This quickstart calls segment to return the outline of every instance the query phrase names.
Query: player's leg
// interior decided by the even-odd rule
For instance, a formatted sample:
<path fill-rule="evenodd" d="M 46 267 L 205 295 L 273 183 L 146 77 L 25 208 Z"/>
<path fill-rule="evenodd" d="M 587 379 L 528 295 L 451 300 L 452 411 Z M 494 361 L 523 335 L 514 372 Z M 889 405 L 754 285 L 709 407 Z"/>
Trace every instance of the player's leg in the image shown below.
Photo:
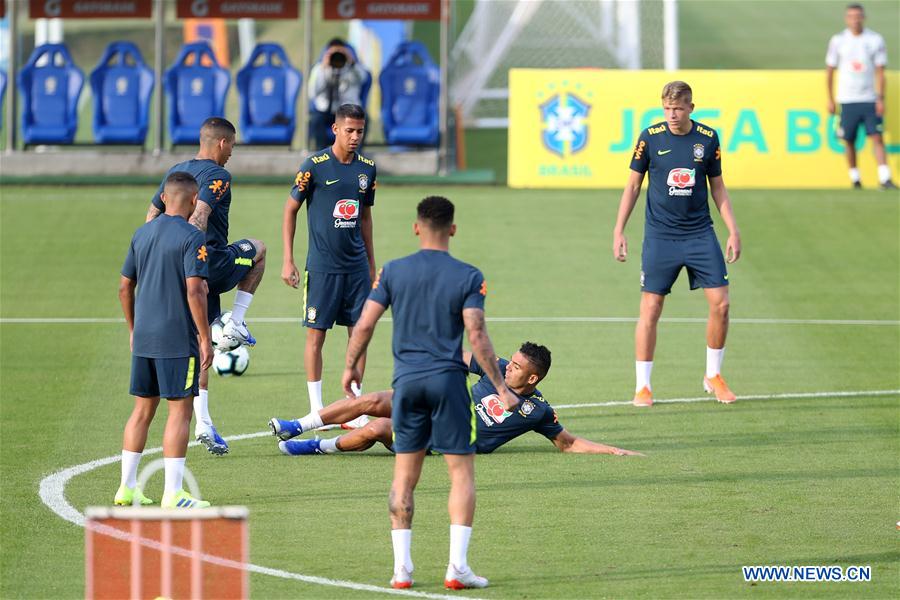
<path fill-rule="evenodd" d="M 143 495 L 143 491 L 137 488 L 137 471 L 146 443 L 149 428 L 159 403 L 159 386 L 154 365 L 154 359 L 142 357 L 133 356 L 130 380 L 130 392 L 135 398 L 133 409 L 124 429 L 121 459 L 121 481 L 114 499 L 115 505 L 132 505 L 136 495 L 141 505 L 152 504 L 152 500 Z"/>
<path fill-rule="evenodd" d="M 729 323 L 729 281 L 724 258 L 721 248 L 713 231 L 706 236 L 686 241 L 686 263 L 691 289 L 703 288 L 709 306 L 706 339 L 706 371 L 703 381 L 703 387 L 709 393 L 715 392 L 717 399 L 721 402 L 730 404 L 735 398 L 720 374 L 725 351 L 725 345 Z"/>
<path fill-rule="evenodd" d="M 369 449 L 379 441 L 388 449 L 392 449 L 392 433 L 391 422 L 389 418 L 380 418 L 372 421 L 363 427 L 334 438 L 302 440 L 279 441 L 279 448 L 285 455 L 299 455 L 330 454 L 338 452 L 361 452 Z"/>
<path fill-rule="evenodd" d="M 364 306 L 372 287 L 372 282 L 368 270 L 343 275 L 343 302 L 342 309 L 338 315 L 336 323 L 340 325 L 346 325 L 348 333 L 348 344 L 353 332 L 353 327 L 360 317 Z M 342 422 L 342 429 L 352 429 L 365 426 L 369 420 L 369 413 L 364 413 L 353 420 Z M 358 363 L 360 374 L 364 376 L 367 356 L 363 352 Z M 359 388 L 354 390 L 357 395 L 363 395 L 361 382 Z"/>
<path fill-rule="evenodd" d="M 636 383 L 633 404 L 637 406 L 652 406 L 652 392 L 651 377 L 656 343 L 658 322 L 662 313 L 665 297 L 669 293 L 684 263 L 682 242 L 678 241 L 649 238 L 643 240 L 641 263 L 641 297 L 638 322 L 635 329 L 635 367 Z"/>
<path fill-rule="evenodd" d="M 882 132 L 883 132 L 883 117 L 878 115 L 874 105 L 869 105 L 864 118 L 866 133 L 872 143 L 874 153 L 877 164 L 877 172 L 880 186 L 884 190 L 896 190 L 897 186 L 893 183 L 891 171 L 887 158 Z"/>
<path fill-rule="evenodd" d="M 844 143 L 845 151 L 845 155 L 848 165 L 848 173 L 853 187 L 858 189 L 862 187 L 859 170 L 857 164 L 857 154 L 855 146 L 858 128 L 861 121 L 861 113 L 857 104 L 852 103 L 850 104 L 843 104 L 841 108 L 840 123 L 838 133 Z"/>
<path fill-rule="evenodd" d="M 321 428 L 325 425 L 346 423 L 363 415 L 370 415 L 378 417 L 390 417 L 392 390 L 364 394 L 356 398 L 345 398 L 335 401 L 319 411 L 314 411 L 296 420 L 283 420 L 275 418 L 270 420 L 269 425 L 275 436 L 282 440 L 287 440 L 309 431 Z"/>
<path fill-rule="evenodd" d="M 223 324 L 222 336 L 233 339 L 238 344 L 254 345 L 256 341 L 250 333 L 245 322 L 245 315 L 253 299 L 254 294 L 263 276 L 265 269 L 266 246 L 260 241 L 253 239 L 243 239 L 229 245 L 226 250 L 232 264 L 226 266 L 225 271 L 230 273 L 225 277 L 220 277 L 216 282 L 216 291 L 220 293 L 237 287 L 236 293 L 230 319 Z"/>
<path fill-rule="evenodd" d="M 431 414 L 433 449 L 443 454 L 447 465 L 450 482 L 448 509 L 450 520 L 450 542 L 448 566 L 445 578 L 445 586 L 450 589 L 483 588 L 489 584 L 485 578 L 477 576 L 468 565 L 467 554 L 474 516 L 476 499 L 474 462 L 476 433 L 474 408 L 463 372 L 448 372 L 430 378 L 429 385 L 433 402 Z"/>
<path fill-rule="evenodd" d="M 229 448 L 227 443 L 218 432 L 214 424 L 209 411 L 209 394 L 208 390 L 209 376 L 209 369 L 199 368 L 198 389 L 193 400 L 193 412 L 196 416 L 194 435 L 196 440 L 202 444 L 212 455 L 221 456 L 229 452 Z M 211 323 L 221 315 L 220 295 L 216 292 L 211 291 L 207 294 L 208 322 Z"/>
<path fill-rule="evenodd" d="M 323 408 L 322 391 L 322 371 L 323 367 L 322 354 L 327 332 L 334 324 L 339 312 L 342 280 L 339 274 L 306 271 L 304 276 L 303 299 L 303 326 L 307 328 L 307 332 L 304 353 L 304 364 L 307 378 L 310 412 L 315 412 Z"/>

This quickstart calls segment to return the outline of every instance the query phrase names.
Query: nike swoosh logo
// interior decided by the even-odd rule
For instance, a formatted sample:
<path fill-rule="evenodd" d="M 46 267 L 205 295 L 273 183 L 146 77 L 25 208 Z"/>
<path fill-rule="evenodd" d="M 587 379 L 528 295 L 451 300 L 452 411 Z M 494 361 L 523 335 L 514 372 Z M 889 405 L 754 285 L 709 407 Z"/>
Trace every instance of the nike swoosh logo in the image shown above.
<path fill-rule="evenodd" d="M 661 156 L 662 155 L 669 154 L 667 153 L 671 152 L 671 149 L 667 150 L 658 150 L 657 154 Z"/>
<path fill-rule="evenodd" d="M 340 179 L 336 179 L 334 180 L 326 180 L 326 183 L 325 181 L 326 186 L 329 186 L 339 181 L 340 181 Z"/>

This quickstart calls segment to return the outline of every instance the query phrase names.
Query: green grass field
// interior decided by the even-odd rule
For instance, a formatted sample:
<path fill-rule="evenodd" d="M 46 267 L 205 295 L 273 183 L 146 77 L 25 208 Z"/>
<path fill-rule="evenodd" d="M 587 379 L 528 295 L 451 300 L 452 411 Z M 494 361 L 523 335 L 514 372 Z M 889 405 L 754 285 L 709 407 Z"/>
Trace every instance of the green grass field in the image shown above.
<path fill-rule="evenodd" d="M 577 435 L 645 452 L 646 458 L 563 455 L 534 433 L 477 460 L 478 504 L 470 561 L 493 585 L 462 597 L 511 598 L 899 597 L 900 587 L 898 536 L 900 309 L 898 197 L 877 192 L 734 192 L 745 256 L 730 268 L 734 309 L 724 373 L 739 396 L 755 396 L 727 407 L 712 401 L 660 404 L 647 411 L 621 405 L 560 408 L 560 421 Z M 37 495 L 41 480 L 55 471 L 120 453 L 122 427 L 130 410 L 128 336 L 121 322 L 51 323 L 52 318 L 117 319 L 117 274 L 132 232 L 142 222 L 151 187 L 16 187 L 0 187 L 0 340 L 1 598 L 74 598 L 83 596 L 84 531 L 53 513 Z M 460 187 L 446 191 L 459 207 L 454 254 L 481 267 L 489 282 L 488 316 L 522 319 L 488 323 L 497 351 L 508 356 L 524 339 L 544 343 L 553 350 L 554 366 L 541 388 L 550 402 L 558 406 L 629 401 L 633 390 L 633 323 L 637 310 L 641 214 L 629 226 L 631 257 L 625 265 L 614 262 L 610 248 L 617 192 L 512 191 L 500 188 Z M 387 587 L 392 561 L 386 501 L 393 461 L 384 449 L 336 457 L 284 458 L 269 436 L 232 442 L 232 454 L 220 460 L 192 447 L 187 462 L 213 503 L 247 505 L 251 512 L 251 562 L 297 574 Z M 272 262 L 247 318 L 259 342 L 244 378 L 212 380 L 210 406 L 224 436 L 262 432 L 269 417 L 299 417 L 308 407 L 301 363 L 303 332 L 299 325 L 265 319 L 299 317 L 301 296 L 280 282 L 280 216 L 286 188 L 237 186 L 232 213 L 232 237 L 253 236 L 268 241 Z M 414 545 L 417 591 L 439 593 L 447 554 L 446 477 L 441 459 L 429 458 L 417 496 Z M 704 323 L 677 319 L 662 323 L 653 383 L 657 399 L 698 399 L 704 360 Z M 410 224 L 415 204 L 429 189 L 380 186 L 375 216 L 377 263 L 415 250 Z M 741 565 L 871 565 L 871 583 L 744 583 Z M 110 504 L 120 476 L 118 462 L 76 475 L 64 488 L 73 508 Z M 255 597 L 360 598 L 379 594 L 254 574 L 250 586 Z M 370 350 L 366 389 L 386 388 L 391 380 L 390 323 L 379 326 Z M 701 293 L 689 293 L 683 274 L 663 316 L 703 319 L 706 306 Z M 336 400 L 345 335 L 337 330 L 326 346 L 325 395 Z M 160 499 L 162 475 L 152 481 L 147 494 Z M 149 445 L 159 446 L 162 426 L 155 424 Z M 615 317 L 620 321 L 587 321 L 588 317 Z"/>

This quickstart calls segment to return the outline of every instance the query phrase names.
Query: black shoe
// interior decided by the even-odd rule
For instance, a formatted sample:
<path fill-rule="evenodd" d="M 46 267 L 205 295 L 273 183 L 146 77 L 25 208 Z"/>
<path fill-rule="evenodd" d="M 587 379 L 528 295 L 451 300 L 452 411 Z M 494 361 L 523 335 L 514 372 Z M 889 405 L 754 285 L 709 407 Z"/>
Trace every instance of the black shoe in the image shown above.
<path fill-rule="evenodd" d="M 860 181 L 856 181 L 852 183 L 852 188 L 855 189 L 863 189 L 863 187 Z"/>
<path fill-rule="evenodd" d="M 898 186 L 893 183 L 893 181 L 889 180 L 883 183 L 880 186 L 883 191 L 896 190 L 898 189 Z"/>

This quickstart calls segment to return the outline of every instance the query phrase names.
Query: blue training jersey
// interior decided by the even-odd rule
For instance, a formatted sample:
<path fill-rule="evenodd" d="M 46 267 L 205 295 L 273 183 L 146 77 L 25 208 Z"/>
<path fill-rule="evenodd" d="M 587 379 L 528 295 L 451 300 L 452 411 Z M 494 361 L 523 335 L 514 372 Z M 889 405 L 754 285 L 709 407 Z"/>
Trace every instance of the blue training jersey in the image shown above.
<path fill-rule="evenodd" d="M 461 348 L 464 325 L 462 311 L 467 308 L 483 309 L 486 292 L 486 284 L 483 276 L 477 268 L 454 258 L 444 251 L 432 250 L 421 250 L 414 254 L 386 263 L 377 275 L 369 299 L 392 309 L 393 323 L 392 345 L 394 360 L 393 386 L 399 381 L 413 379 L 451 370 L 466 371 Z"/>
<path fill-rule="evenodd" d="M 208 218 L 206 236 L 206 244 L 209 252 L 219 252 L 224 250 L 228 244 L 229 220 L 229 214 L 231 199 L 231 176 L 229 172 L 214 161 L 209 159 L 192 159 L 173 166 L 167 173 L 152 200 L 154 206 L 164 212 L 165 206 L 161 199 L 166 178 L 172 173 L 180 171 L 190 173 L 198 183 L 198 200 L 209 205 L 212 210 Z"/>
<path fill-rule="evenodd" d="M 308 157 L 301 165 L 290 194 L 293 199 L 307 204 L 308 246 L 306 271 L 333 273 L 349 273 L 368 270 L 368 259 L 359 224 L 359 219 L 364 206 L 374 206 L 376 181 L 376 169 L 374 161 L 356 153 L 350 164 L 342 164 L 328 147 Z"/>
<path fill-rule="evenodd" d="M 163 214 L 136 230 L 120 274 L 137 283 L 134 322 L 133 355 L 150 358 L 183 358 L 198 355 L 197 331 L 187 300 L 187 277 L 208 278 L 208 256 L 203 233 L 181 217 Z"/>
<path fill-rule="evenodd" d="M 489 453 L 513 439 L 531 431 L 535 431 L 552 441 L 563 431 L 563 427 L 559 424 L 556 412 L 544 399 L 540 391 L 536 389 L 528 396 L 516 395 L 520 400 L 518 407 L 512 412 L 506 411 L 497 394 L 497 390 L 473 357 L 470 362 L 469 372 L 481 377 L 471 388 L 471 391 L 477 417 L 476 423 L 477 431 L 476 445 L 478 453 Z M 504 373 L 509 361 L 500 358 L 497 363 L 501 373 Z"/>
<path fill-rule="evenodd" d="M 630 166 L 632 170 L 641 173 L 649 173 L 646 206 L 645 237 L 669 239 L 683 239 L 701 236 L 713 228 L 709 210 L 707 178 L 721 176 L 721 153 L 718 136 L 714 129 L 692 120 L 692 127 L 689 133 L 682 135 L 673 134 L 664 121 L 642 131 L 636 144 Z"/>

